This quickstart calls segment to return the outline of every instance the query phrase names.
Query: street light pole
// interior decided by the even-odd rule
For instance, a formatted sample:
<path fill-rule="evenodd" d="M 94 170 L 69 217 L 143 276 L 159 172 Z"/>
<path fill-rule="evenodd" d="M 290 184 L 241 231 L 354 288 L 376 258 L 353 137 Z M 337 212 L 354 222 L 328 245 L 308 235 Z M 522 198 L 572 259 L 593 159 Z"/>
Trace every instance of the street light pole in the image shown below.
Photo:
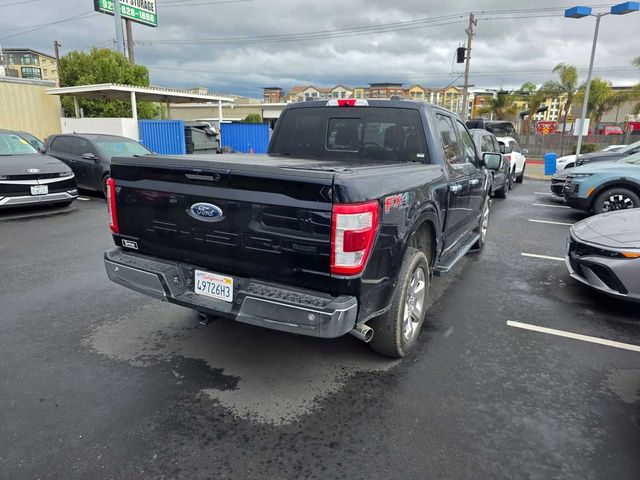
<path fill-rule="evenodd" d="M 582 144 L 584 125 L 586 121 L 591 84 L 591 80 L 594 61 L 599 29 L 600 21 L 603 16 L 610 15 L 622 15 L 634 12 L 640 11 L 640 2 L 625 2 L 611 7 L 609 12 L 592 14 L 592 7 L 582 6 L 575 6 L 565 10 L 564 17 L 577 19 L 591 16 L 596 17 L 596 22 L 589 67 L 582 108 L 581 117 L 581 122 L 576 151 L 576 163 L 579 158 Z"/>
<path fill-rule="evenodd" d="M 603 16 L 608 15 L 608 13 L 596 14 L 596 22 L 594 35 L 589 66 L 581 114 L 581 122 L 576 149 L 576 160 L 580 154 L 584 132 L 584 128 L 587 116 L 588 102 L 590 94 L 592 73 L 597 43 L 600 21 Z"/>

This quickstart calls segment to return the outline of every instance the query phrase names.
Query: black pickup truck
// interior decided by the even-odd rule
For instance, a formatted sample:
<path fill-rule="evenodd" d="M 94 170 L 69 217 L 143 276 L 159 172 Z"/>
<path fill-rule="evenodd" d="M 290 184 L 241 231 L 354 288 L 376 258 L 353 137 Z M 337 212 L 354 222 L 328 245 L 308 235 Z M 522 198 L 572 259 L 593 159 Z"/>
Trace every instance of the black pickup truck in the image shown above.
<path fill-rule="evenodd" d="M 110 280 L 145 294 L 196 310 L 205 315 L 221 316 L 263 327 L 317 337 L 334 338 L 350 333 L 367 342 L 378 352 L 395 357 L 405 356 L 415 343 L 425 315 L 432 276 L 446 273 L 473 247 L 482 248 L 488 231 L 490 179 L 487 168 L 499 169 L 503 156 L 491 152 L 480 158 L 465 125 L 449 111 L 424 103 L 398 100 L 364 100 L 346 99 L 288 104 L 274 131 L 267 156 L 238 155 L 116 158 L 112 161 L 108 193 L 111 227 L 117 248 L 105 252 L 106 269 Z"/>

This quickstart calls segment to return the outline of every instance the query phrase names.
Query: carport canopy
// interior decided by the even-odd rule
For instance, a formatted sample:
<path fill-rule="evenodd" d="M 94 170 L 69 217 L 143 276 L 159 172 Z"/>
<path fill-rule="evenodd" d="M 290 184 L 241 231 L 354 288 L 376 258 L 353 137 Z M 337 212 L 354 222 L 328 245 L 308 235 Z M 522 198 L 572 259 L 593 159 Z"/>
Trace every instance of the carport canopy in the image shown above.
<path fill-rule="evenodd" d="M 177 104 L 217 102 L 219 111 L 219 118 L 222 118 L 222 103 L 234 103 L 234 97 L 216 94 L 205 94 L 193 93 L 183 90 L 155 87 L 143 87 L 110 83 L 53 88 L 45 90 L 48 95 L 70 96 L 74 98 L 75 113 L 76 117 L 80 117 L 80 112 L 78 98 L 131 101 L 132 119 L 137 120 L 137 110 L 136 101 L 146 101 L 166 104 L 168 110 L 171 103 Z"/>

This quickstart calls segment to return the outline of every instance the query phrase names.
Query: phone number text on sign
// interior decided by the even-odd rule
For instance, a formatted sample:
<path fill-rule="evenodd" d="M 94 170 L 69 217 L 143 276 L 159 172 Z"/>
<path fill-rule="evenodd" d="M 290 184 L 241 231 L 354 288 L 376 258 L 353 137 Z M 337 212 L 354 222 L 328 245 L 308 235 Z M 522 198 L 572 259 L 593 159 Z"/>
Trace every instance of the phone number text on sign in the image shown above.
<path fill-rule="evenodd" d="M 143 0 L 120 0 L 120 11 L 122 16 L 128 18 L 151 25 L 157 26 L 157 15 L 155 12 L 155 4 L 151 2 Z M 99 9 L 103 11 L 110 12 L 114 11 L 114 0 L 99 0 Z M 141 8 L 136 5 L 140 4 Z"/>

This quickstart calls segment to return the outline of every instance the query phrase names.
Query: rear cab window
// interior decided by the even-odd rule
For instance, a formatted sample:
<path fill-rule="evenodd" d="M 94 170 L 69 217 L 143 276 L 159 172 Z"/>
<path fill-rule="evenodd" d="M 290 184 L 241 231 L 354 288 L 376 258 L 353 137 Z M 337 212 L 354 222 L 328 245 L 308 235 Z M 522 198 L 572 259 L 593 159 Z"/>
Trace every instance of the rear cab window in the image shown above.
<path fill-rule="evenodd" d="M 326 160 L 349 159 L 368 161 L 374 160 L 393 162 L 417 162 L 430 163 L 425 143 L 424 129 L 419 111 L 415 109 L 369 106 L 365 107 L 320 107 L 296 108 L 286 111 L 275 134 L 270 152 L 273 156 L 285 156 Z"/>

